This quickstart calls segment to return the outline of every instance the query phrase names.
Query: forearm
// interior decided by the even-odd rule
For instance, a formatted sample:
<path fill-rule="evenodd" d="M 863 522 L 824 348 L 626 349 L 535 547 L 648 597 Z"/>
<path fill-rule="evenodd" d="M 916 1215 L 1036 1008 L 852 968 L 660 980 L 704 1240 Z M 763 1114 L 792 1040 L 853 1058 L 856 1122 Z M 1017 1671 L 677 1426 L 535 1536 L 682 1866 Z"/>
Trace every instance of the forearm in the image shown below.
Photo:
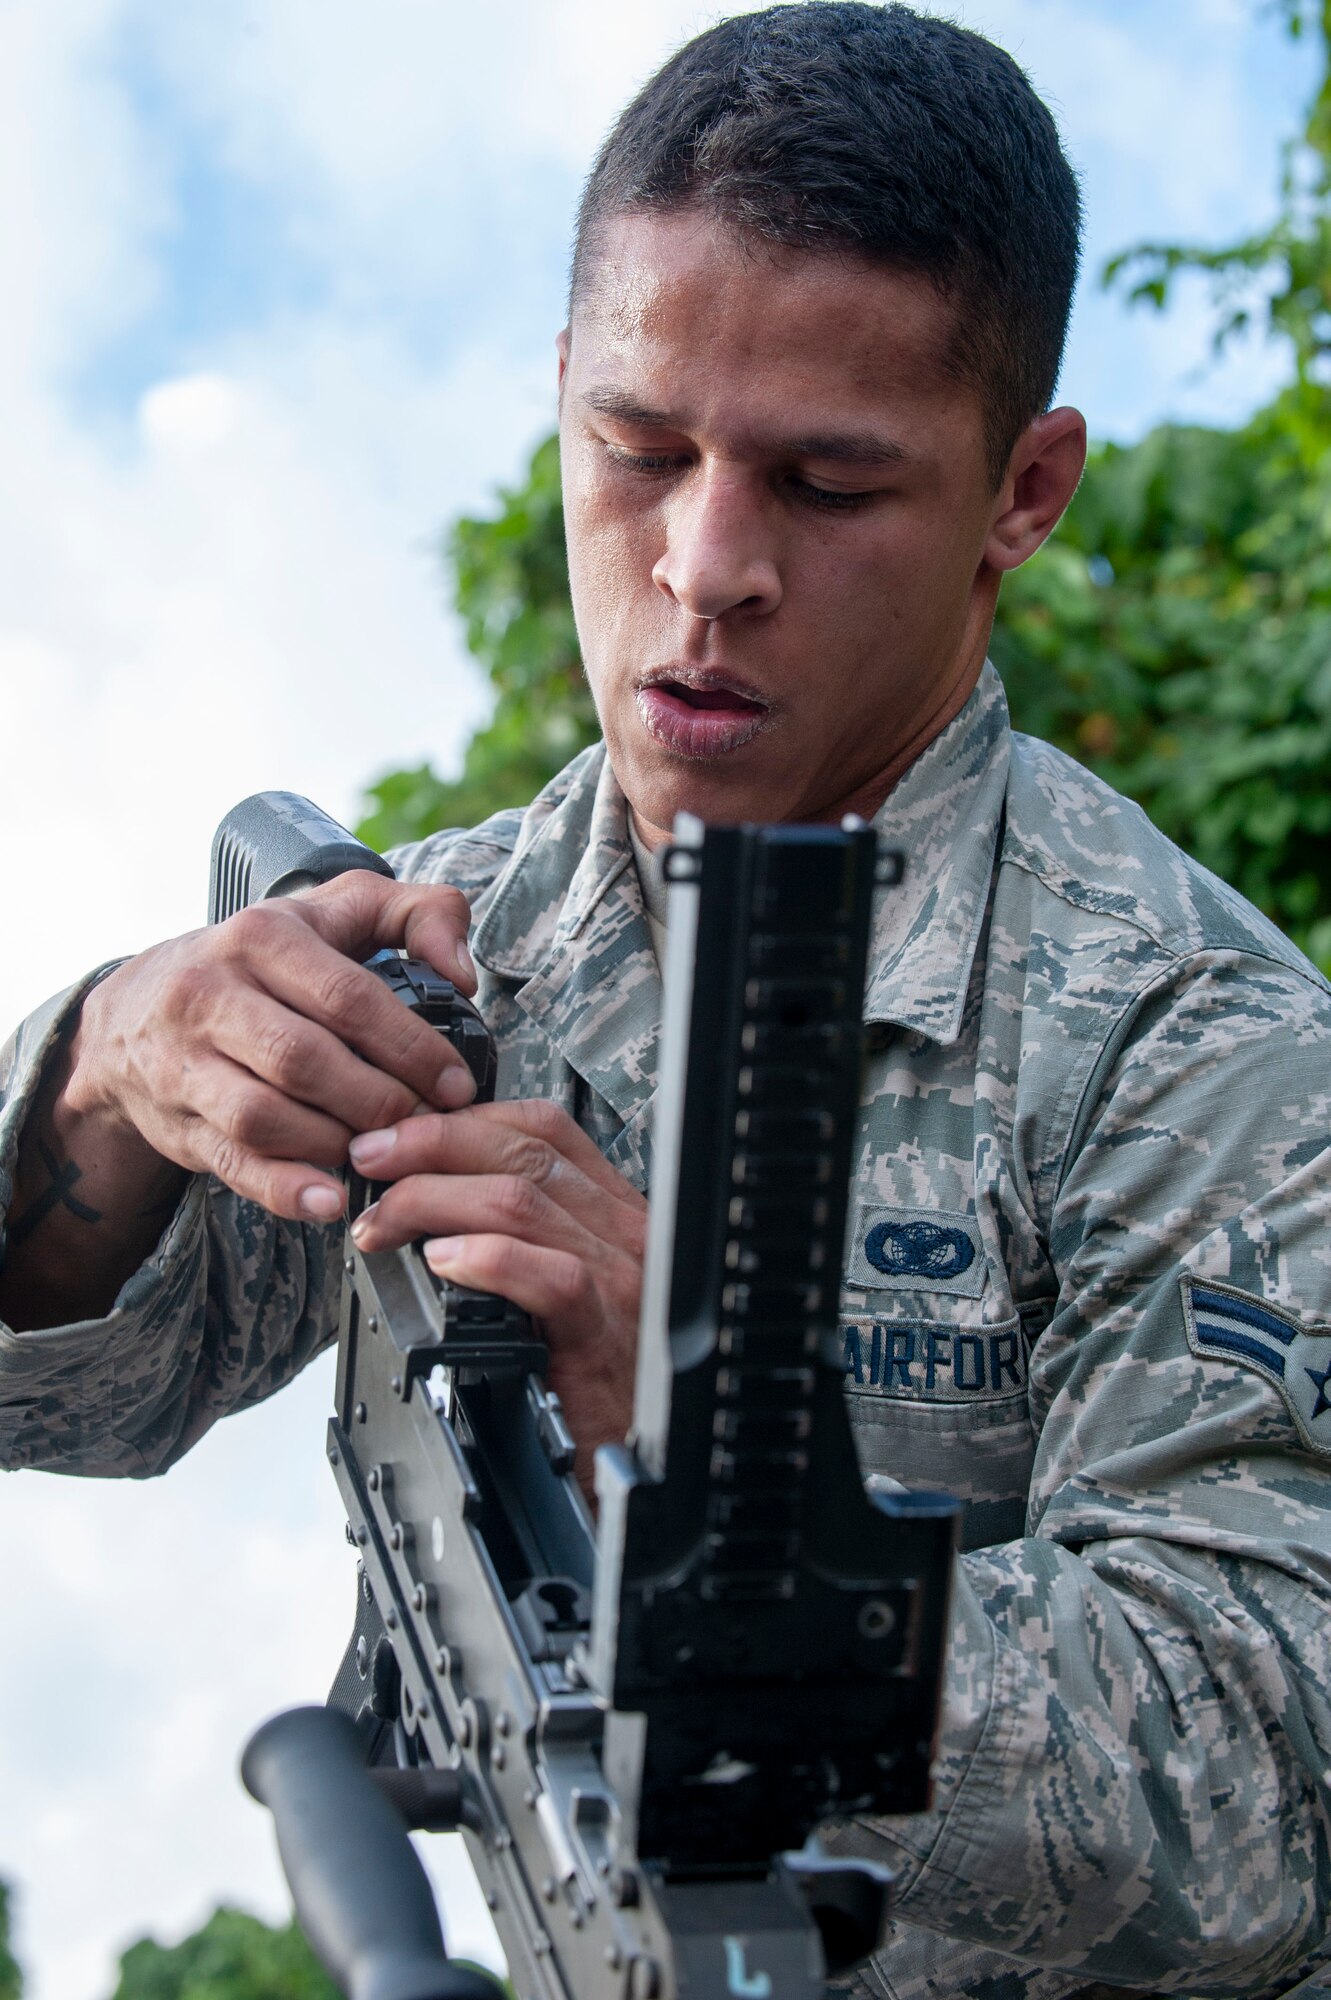
<path fill-rule="evenodd" d="M 19 1139 L 0 1288 L 0 1320 L 21 1332 L 106 1316 L 121 1286 L 152 1252 L 190 1176 L 155 1152 L 130 1125 L 87 1097 L 80 1066 L 85 1026 L 75 1021 L 52 1052 Z"/>
<path fill-rule="evenodd" d="M 109 1477 L 145 1477 L 168 1470 L 220 1418 L 269 1396 L 302 1369 L 336 1333 L 341 1230 L 306 1230 L 280 1221 L 196 1175 L 145 1260 L 123 1286 L 109 1315 L 36 1331 L 15 1331 L 0 1323 L 0 1466 Z"/>

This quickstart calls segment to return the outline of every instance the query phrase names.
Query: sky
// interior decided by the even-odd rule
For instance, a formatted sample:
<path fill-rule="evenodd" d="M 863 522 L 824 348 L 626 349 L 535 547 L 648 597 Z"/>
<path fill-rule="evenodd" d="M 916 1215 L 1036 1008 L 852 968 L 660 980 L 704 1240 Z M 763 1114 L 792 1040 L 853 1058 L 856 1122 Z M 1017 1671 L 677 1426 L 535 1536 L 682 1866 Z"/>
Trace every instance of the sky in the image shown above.
<path fill-rule="evenodd" d="M 622 103 L 670 49 L 719 12 L 677 0 L 376 0 L 218 0 L 206 8 L 153 0 L 0 0 L 0 842 L 8 949 L 0 958 L 0 1019 L 7 1024 L 83 970 L 202 921 L 211 833 L 231 803 L 264 786 L 304 792 L 344 819 L 382 771 L 428 758 L 447 771 L 486 707 L 450 610 L 438 543 L 450 519 L 486 507 L 554 420 L 554 362 L 571 213 L 592 152 Z M 0 1649 L 0 1873 L 18 1886 L 18 1943 L 36 2000 L 100 2000 L 114 1988 L 114 1957 L 139 1935 L 175 1941 L 225 1900 L 278 1920 L 287 1907 L 266 1818 L 241 1793 L 234 1766 L 247 1733 L 273 1709 L 324 1696 L 351 1624 L 353 1572 L 321 1440 L 332 1380 L 327 1358 L 272 1404 L 218 1427 L 165 1482 L 103 1484 L 22 1473 L 0 1482 L 10 1642 Z M 1087 256 L 1060 393 L 1086 410 L 1094 436 L 1130 441 L 1166 418 L 1233 424 L 1270 395 L 1287 363 L 1255 341 L 1210 367 L 1205 296 L 1194 287 L 1164 316 L 1128 311 L 1095 281 L 1106 256 L 1144 237 L 1224 242 L 1271 216 L 1279 154 L 1312 82 L 1312 51 L 1292 48 L 1256 0 L 973 0 L 954 14 L 1009 47 L 1055 110 L 1088 206 Z M 491 1954 L 483 1909 L 455 1843 L 426 1841 L 455 1949 Z"/>

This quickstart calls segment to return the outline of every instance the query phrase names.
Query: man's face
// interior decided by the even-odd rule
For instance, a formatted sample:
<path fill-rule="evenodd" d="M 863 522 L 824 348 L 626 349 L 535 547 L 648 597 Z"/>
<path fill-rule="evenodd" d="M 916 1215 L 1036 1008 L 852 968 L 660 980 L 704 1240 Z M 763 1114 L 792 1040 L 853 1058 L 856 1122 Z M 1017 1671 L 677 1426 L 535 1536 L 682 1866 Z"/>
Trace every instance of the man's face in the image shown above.
<path fill-rule="evenodd" d="M 983 658 L 998 580 L 982 558 L 999 504 L 986 477 L 980 400 L 943 370 L 952 316 L 928 282 L 843 256 L 756 245 L 689 211 L 611 219 L 561 352 L 561 432 L 570 576 L 583 657 L 614 767 L 641 823 L 665 830 L 681 808 L 711 820 L 811 820 L 877 804 L 890 782 L 966 698 Z"/>

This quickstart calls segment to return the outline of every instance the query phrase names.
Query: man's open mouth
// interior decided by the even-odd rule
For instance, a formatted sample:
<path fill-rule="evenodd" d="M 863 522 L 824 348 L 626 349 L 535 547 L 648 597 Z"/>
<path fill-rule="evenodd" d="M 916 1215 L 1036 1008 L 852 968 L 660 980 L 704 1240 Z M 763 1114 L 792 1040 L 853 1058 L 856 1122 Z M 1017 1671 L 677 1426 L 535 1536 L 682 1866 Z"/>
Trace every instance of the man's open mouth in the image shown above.
<path fill-rule="evenodd" d="M 665 748 L 690 760 L 701 760 L 727 754 L 748 742 L 765 727 L 771 711 L 769 703 L 759 695 L 716 675 L 678 676 L 656 673 L 636 690 L 639 715 L 648 733 Z"/>
<path fill-rule="evenodd" d="M 653 684 L 690 708 L 708 711 L 729 711 L 753 713 L 764 713 L 766 705 L 728 686 L 696 687 L 670 679 Z"/>

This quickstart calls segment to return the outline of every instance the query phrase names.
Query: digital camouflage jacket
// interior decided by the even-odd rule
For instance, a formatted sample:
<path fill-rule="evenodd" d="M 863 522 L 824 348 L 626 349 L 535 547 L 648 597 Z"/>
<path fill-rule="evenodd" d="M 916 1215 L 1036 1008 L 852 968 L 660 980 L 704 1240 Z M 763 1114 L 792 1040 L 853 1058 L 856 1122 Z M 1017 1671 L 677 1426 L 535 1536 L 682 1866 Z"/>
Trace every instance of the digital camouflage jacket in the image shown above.
<path fill-rule="evenodd" d="M 900 780 L 878 824 L 909 856 L 906 885 L 881 899 L 866 997 L 868 1057 L 842 1296 L 846 1385 L 865 1471 L 952 1490 L 967 1501 L 934 1813 L 831 1830 L 830 1844 L 870 1852 L 900 1871 L 893 1943 L 856 1990 L 913 1999 L 1058 2000 L 1096 1984 L 1180 1993 L 1279 1993 L 1320 1957 L 1331 1879 L 1331 991 L 1269 923 L 1164 840 L 1137 810 L 1056 751 L 1010 732 L 1001 685 L 988 667 L 967 707 Z M 165 1470 L 217 1417 L 271 1393 L 331 1338 L 337 1232 L 281 1223 L 201 1177 L 106 1321 L 19 1335 L 0 1327 L 0 1454 L 7 1464 L 136 1477 Z M 660 988 L 617 783 L 598 749 L 578 757 L 531 807 L 402 852 L 399 872 L 453 883 L 472 898 L 481 1008 L 500 1044 L 500 1091 L 561 1102 L 638 1187 L 648 1186 Z M 46 1050 L 80 988 L 31 1016 L 7 1051 L 0 1187 Z"/>

